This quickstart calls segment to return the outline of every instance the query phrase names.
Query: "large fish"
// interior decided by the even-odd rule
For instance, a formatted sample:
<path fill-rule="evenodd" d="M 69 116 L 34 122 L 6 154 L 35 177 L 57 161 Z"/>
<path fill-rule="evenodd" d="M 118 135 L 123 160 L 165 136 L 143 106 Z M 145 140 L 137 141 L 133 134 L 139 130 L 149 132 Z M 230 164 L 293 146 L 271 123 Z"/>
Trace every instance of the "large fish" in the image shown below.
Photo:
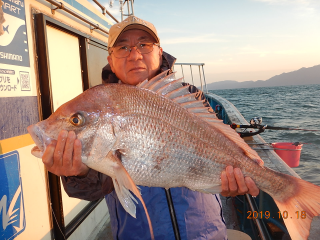
<path fill-rule="evenodd" d="M 135 199 L 128 190 L 132 192 L 143 202 L 136 185 L 168 188 L 184 186 L 196 191 L 208 193 L 217 193 L 221 191 L 220 173 L 229 165 L 240 168 L 245 176 L 250 176 L 259 188 L 272 196 L 281 212 L 287 211 L 289 216 L 296 216 L 296 212 L 306 211 L 306 219 L 288 218 L 284 220 L 292 239 L 307 239 L 312 219 L 320 214 L 320 188 L 306 181 L 274 171 L 263 166 L 263 162 L 256 152 L 245 143 L 233 129 L 224 124 L 204 107 L 203 102 L 195 99 L 195 94 L 189 93 L 188 86 L 182 86 L 181 79 L 175 80 L 173 74 L 165 77 L 163 73 L 151 80 L 140 83 L 137 87 L 123 84 L 115 84 L 99 85 L 88 90 L 63 105 L 47 119 L 27 128 L 37 146 L 32 151 L 34 155 L 40 157 L 47 145 L 53 139 L 57 139 L 58 133 L 63 129 L 76 132 L 77 138 L 81 140 L 83 146 L 82 153 L 82 160 L 87 166 L 112 177 L 116 192 L 122 205 L 135 218 Z"/>

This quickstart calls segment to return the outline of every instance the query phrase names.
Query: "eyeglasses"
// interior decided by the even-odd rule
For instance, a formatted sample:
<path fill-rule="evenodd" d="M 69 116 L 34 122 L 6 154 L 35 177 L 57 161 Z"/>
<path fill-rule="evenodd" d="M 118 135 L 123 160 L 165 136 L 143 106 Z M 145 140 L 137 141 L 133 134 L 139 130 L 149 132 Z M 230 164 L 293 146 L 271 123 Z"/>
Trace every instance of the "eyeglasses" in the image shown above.
<path fill-rule="evenodd" d="M 154 45 L 160 47 L 160 44 L 158 43 L 142 43 L 140 42 L 133 46 L 126 45 L 113 47 L 112 48 L 112 52 L 111 50 L 110 55 L 113 53 L 115 57 L 120 58 L 124 58 L 129 56 L 131 51 L 133 47 L 136 47 L 136 50 L 141 54 L 145 54 L 149 53 L 153 51 Z"/>

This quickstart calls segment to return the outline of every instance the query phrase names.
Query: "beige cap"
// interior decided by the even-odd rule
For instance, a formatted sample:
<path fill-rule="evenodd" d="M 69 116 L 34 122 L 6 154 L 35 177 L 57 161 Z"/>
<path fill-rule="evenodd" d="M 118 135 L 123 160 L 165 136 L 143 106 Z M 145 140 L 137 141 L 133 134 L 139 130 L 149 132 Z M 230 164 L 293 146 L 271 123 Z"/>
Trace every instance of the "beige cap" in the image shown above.
<path fill-rule="evenodd" d="M 110 49 L 114 45 L 121 33 L 127 30 L 134 29 L 138 29 L 143 30 L 147 32 L 152 35 L 159 44 L 160 40 L 158 36 L 157 31 L 153 24 L 151 24 L 151 23 L 141 19 L 134 16 L 130 16 L 121 22 L 113 25 L 110 29 L 109 31 L 108 46 Z"/>

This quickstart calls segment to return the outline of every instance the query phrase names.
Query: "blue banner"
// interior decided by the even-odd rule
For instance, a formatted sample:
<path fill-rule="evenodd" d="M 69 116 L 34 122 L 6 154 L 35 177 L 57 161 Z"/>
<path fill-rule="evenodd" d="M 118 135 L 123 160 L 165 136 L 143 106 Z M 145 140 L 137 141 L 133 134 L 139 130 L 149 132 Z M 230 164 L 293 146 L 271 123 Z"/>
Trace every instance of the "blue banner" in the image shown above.
<path fill-rule="evenodd" d="M 29 54 L 27 38 L 27 34 L 25 16 L 25 6 L 24 0 L 2 0 L 2 3 L 0 0 L 0 63 L 12 65 L 28 67 L 30 66 L 29 59 Z"/>
<path fill-rule="evenodd" d="M 14 151 L 6 154 L 0 155 L 0 183 L 1 181 L 0 190 L 0 239 L 8 240 L 14 239 L 18 235 L 25 230 L 25 218 L 23 197 L 22 184 L 20 174 L 20 166 L 19 155 L 18 151 Z"/>

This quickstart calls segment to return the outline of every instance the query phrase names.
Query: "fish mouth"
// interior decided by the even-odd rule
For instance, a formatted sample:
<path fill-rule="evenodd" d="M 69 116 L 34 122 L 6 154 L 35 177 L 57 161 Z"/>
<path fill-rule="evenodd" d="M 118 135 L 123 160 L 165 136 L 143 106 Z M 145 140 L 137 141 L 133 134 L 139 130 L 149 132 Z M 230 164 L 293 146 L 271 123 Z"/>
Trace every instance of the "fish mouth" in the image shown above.
<path fill-rule="evenodd" d="M 31 151 L 31 152 L 35 157 L 42 158 L 44 152 L 48 144 L 49 145 L 53 139 L 46 135 L 40 127 L 36 124 L 32 125 L 30 125 L 27 129 L 29 133 L 34 141 L 36 145 Z"/>

